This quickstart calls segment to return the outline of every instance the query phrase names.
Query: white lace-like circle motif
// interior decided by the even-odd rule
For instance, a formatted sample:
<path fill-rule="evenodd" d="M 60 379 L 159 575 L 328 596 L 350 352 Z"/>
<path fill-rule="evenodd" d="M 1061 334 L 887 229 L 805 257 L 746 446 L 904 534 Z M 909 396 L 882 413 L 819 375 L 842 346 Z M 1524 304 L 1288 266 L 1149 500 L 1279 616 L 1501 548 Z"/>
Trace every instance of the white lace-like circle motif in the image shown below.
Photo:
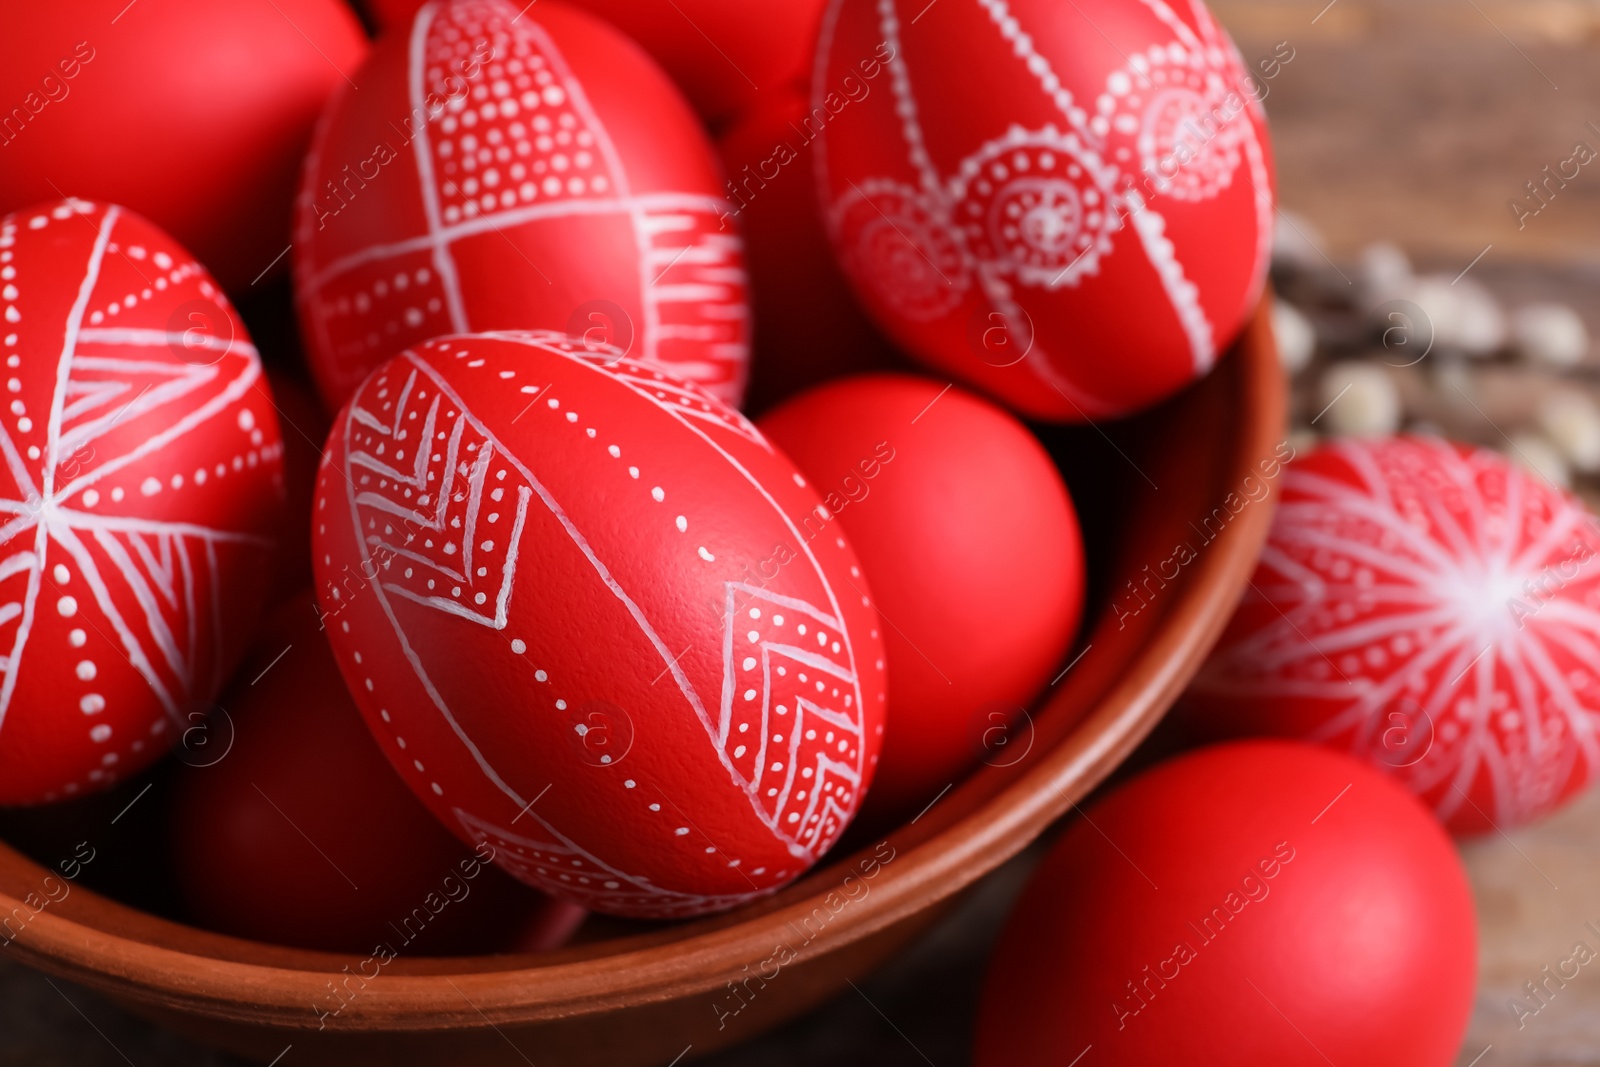
<path fill-rule="evenodd" d="M 951 189 L 955 218 L 975 259 L 1004 274 L 1014 274 L 1020 282 L 1050 289 L 1075 284 L 1080 277 L 1097 272 L 1100 260 L 1112 250 L 1111 236 L 1119 227 L 1118 215 L 1109 192 L 1110 184 L 1092 155 L 1084 150 L 1076 137 L 1048 128 L 1038 131 L 1014 130 L 1004 138 L 988 144 L 963 163 Z"/>
<path fill-rule="evenodd" d="M 840 204 L 838 218 L 848 269 L 896 313 L 912 321 L 927 322 L 942 318 L 959 306 L 971 283 L 966 258 L 948 224 L 937 216 L 927 199 L 909 186 L 886 180 L 860 182 L 859 195 L 853 194 Z"/>

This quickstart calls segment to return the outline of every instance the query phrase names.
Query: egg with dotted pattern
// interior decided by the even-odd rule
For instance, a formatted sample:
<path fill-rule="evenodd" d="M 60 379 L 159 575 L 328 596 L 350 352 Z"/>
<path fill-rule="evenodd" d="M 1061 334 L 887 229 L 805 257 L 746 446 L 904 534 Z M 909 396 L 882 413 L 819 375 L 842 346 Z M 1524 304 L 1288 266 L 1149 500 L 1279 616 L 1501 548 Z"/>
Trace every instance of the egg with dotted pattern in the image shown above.
<path fill-rule="evenodd" d="M 572 0 L 573 4 L 603 18 L 637 41 L 667 71 L 704 121 L 716 127 L 753 106 L 768 94 L 802 81 L 807 74 L 824 0 L 770 0 L 758 5 L 739 0 Z M 362 4 L 382 33 L 407 25 L 423 0 L 367 0 Z"/>
<path fill-rule="evenodd" d="M 973 0 L 929 5 L 923 0 L 832 0 L 823 19 L 811 97 L 820 204 L 834 249 L 868 311 L 903 348 L 930 367 L 989 392 L 1030 417 L 1075 422 L 1122 415 L 1154 403 L 1203 374 L 1230 345 L 1262 291 L 1273 230 L 1273 175 L 1262 100 L 1285 57 L 1259 59 L 1255 78 L 1200 0 Z"/>
<path fill-rule="evenodd" d="M 1498 453 L 1428 437 L 1402 436 L 1373 440 L 1335 438 L 1289 465 L 1268 542 L 1243 602 L 1183 705 L 1193 728 L 1214 735 L 1262 734 L 1302 738 L 1351 752 L 1396 777 L 1422 798 L 1453 831 L 1468 833 L 1521 825 L 1557 808 L 1595 780 L 1600 764 L 1600 523 L 1578 500 Z"/>
<path fill-rule="evenodd" d="M 231 305 L 203 267 L 152 223 L 118 207 L 66 199 L 0 218 L 0 359 L 5 363 L 0 462 L 0 804 L 40 803 L 107 787 L 152 763 L 204 709 L 241 653 L 262 603 L 284 494 L 278 425 L 256 352 Z"/>
<path fill-rule="evenodd" d="M 813 539 L 803 521 L 821 505 L 816 489 L 747 420 L 703 391 L 644 362 L 548 332 L 447 336 L 408 350 L 373 372 L 336 419 L 322 467 L 312 526 L 318 596 L 341 670 L 380 746 L 418 796 L 468 845 L 490 844 L 501 866 L 523 881 L 596 911 L 639 917 L 677 917 L 724 910 L 772 891 L 805 871 L 840 837 L 873 778 L 883 724 L 886 667 L 880 625 L 854 552 L 836 529 Z"/>
<path fill-rule="evenodd" d="M 330 407 L 341 404 L 372 369 L 407 346 L 441 334 L 504 329 L 553 329 L 668 367 L 735 405 L 743 395 L 750 330 L 742 242 L 728 211 L 719 167 L 707 136 L 670 80 L 638 46 L 596 17 L 549 2 L 527 7 L 504 0 L 445 0 L 428 4 L 376 45 L 368 61 L 332 99 L 314 137 L 298 201 L 293 255 L 298 309 L 314 376 Z"/>

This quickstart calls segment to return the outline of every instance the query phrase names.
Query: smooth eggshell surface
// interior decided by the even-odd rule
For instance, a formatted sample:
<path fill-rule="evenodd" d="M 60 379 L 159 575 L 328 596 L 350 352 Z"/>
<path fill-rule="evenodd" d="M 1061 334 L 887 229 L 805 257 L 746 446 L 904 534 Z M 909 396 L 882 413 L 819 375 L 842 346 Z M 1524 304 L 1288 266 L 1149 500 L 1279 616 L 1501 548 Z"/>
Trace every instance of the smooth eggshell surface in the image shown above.
<path fill-rule="evenodd" d="M 701 391 L 620 354 L 595 354 L 558 335 L 447 336 L 402 354 L 371 376 L 335 422 L 322 472 L 313 539 L 319 596 L 339 664 L 379 743 L 414 791 L 466 842 L 493 846 L 501 866 L 528 883 L 599 911 L 636 916 L 683 916 L 728 908 L 772 890 L 802 873 L 838 838 L 859 805 L 876 763 L 885 697 L 883 645 L 864 576 L 843 536 L 809 537 L 802 520 L 819 506 L 816 490 L 751 424 Z"/>
<path fill-rule="evenodd" d="M 743 397 L 749 328 L 742 246 L 735 223 L 724 216 L 723 181 L 708 138 L 669 79 L 639 47 L 601 20 L 551 2 L 522 10 L 508 0 L 451 0 L 424 5 L 409 26 L 382 39 L 350 85 L 335 95 L 316 131 L 298 200 L 294 257 L 297 301 L 313 373 L 330 406 L 342 404 L 371 369 L 409 345 L 445 333 L 501 329 L 553 329 L 581 337 L 594 349 L 616 347 L 700 383 L 731 404 Z"/>
<path fill-rule="evenodd" d="M 1592 736 L 1600 719 L 1600 525 L 1578 500 L 1497 453 L 1425 436 L 1328 442 L 1289 465 L 1267 547 L 1239 610 L 1185 702 L 1191 723 L 1213 735 L 1261 734 L 1302 738 L 1349 751 L 1399 778 L 1457 832 L 1478 832 L 1520 825 L 1551 811 L 1594 780 L 1598 763 Z"/>
<path fill-rule="evenodd" d="M 838 257 L 878 323 L 921 362 L 991 393 L 1030 417 L 1076 422 L 1130 413 L 1163 398 L 1207 371 L 1240 329 L 1262 288 L 1273 230 L 1273 175 L 1261 100 L 1264 83 L 1248 74 L 1231 41 L 1198 0 L 993 0 L 928 6 L 912 0 L 834 0 L 825 16 L 811 101 L 828 118 L 818 145 L 817 166 L 822 209 Z"/>
<path fill-rule="evenodd" d="M 254 940 L 334 951 L 369 953 L 381 943 L 399 955 L 484 952 L 511 947 L 513 927 L 554 906 L 549 899 L 523 888 L 490 866 L 487 847 L 474 855 L 418 802 L 382 756 L 345 687 L 307 589 L 287 601 L 266 624 L 242 670 L 209 719 L 188 741 L 169 808 L 176 875 L 190 915 L 209 928 Z"/>
<path fill-rule="evenodd" d="M 255 348 L 229 302 L 201 265 L 154 225 L 123 209 L 70 200 L 40 205 L 0 219 L 0 357 L 5 363 L 5 411 L 0 420 L 0 680 L 0 804 L 35 803 L 109 786 L 155 761 L 187 723 L 190 710 L 214 697 L 247 642 L 263 600 L 285 494 L 278 423 Z"/>
<path fill-rule="evenodd" d="M 913 815 L 981 760 L 1008 762 L 1021 754 L 1005 748 L 1031 699 L 1059 671 L 1081 614 L 1085 561 L 1078 523 L 1068 491 L 1048 454 L 1022 423 L 990 402 L 938 381 L 906 375 L 870 375 L 827 383 L 782 405 L 760 420 L 761 430 L 790 456 L 823 495 L 825 513 L 806 519 L 822 533 L 836 524 L 856 547 L 884 622 L 889 668 L 889 718 L 880 766 L 869 803 L 872 812 Z"/>
<path fill-rule="evenodd" d="M 1157 767 L 1116 790 L 1071 824 L 1036 869 L 997 943 L 979 1009 L 975 1063 L 980 1067 L 1100 1060 L 1120 1064 L 1228 1063 L 1237 1067 L 1325 1067 L 1328 1063 L 1394 1067 L 1446 1067 L 1453 1062 L 1471 1012 L 1476 974 L 1476 925 L 1471 890 L 1451 842 L 1428 812 L 1400 788 L 1360 762 L 1315 747 L 1282 742 L 1245 742 L 1201 750 Z"/>

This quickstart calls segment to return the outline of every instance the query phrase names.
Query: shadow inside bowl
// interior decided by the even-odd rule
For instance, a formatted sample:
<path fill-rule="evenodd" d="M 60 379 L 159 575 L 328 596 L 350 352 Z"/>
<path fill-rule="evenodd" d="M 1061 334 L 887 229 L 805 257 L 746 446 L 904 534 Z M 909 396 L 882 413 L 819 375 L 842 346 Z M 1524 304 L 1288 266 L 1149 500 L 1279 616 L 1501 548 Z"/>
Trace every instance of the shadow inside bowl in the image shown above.
<path fill-rule="evenodd" d="M 961 891 L 1022 849 L 1109 775 L 1161 718 L 1220 633 L 1251 573 L 1266 533 L 1283 447 L 1284 389 L 1264 301 L 1238 344 L 1204 380 L 1152 411 L 1112 424 L 1037 428 L 1068 479 L 1084 530 L 1091 574 L 1085 628 L 1056 678 L 1012 728 L 980 733 L 975 772 L 935 797 L 913 821 L 877 834 L 858 827 L 825 863 L 779 893 L 733 912 L 674 925 L 592 920 L 576 943 L 546 955 L 376 959 L 263 945 L 202 931 L 76 886 L 58 901 L 47 899 L 45 879 L 61 877 L 11 846 L 0 844 L 0 936 L 16 957 L 48 973 L 81 983 L 195 1039 L 268 1063 L 293 1043 L 296 1064 L 415 1064 L 666 1065 L 750 1038 L 839 992 L 937 920 Z"/>

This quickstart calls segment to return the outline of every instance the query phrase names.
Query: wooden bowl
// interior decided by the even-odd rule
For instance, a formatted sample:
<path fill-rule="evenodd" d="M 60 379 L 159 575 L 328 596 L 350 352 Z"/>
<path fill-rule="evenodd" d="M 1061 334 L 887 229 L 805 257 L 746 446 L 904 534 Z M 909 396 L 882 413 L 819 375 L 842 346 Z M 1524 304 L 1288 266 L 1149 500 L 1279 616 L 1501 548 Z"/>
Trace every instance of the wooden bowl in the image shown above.
<path fill-rule="evenodd" d="M 668 1065 L 744 1040 L 831 997 L 889 957 L 941 916 L 957 894 L 1027 845 L 1106 777 L 1156 723 L 1200 665 L 1245 587 L 1267 530 L 1284 418 L 1284 391 L 1265 300 L 1241 341 L 1203 382 L 1154 411 L 1122 423 L 1040 431 L 1068 475 L 1085 529 L 1093 574 L 1086 631 L 1069 666 L 1013 731 L 985 736 L 985 763 L 907 825 L 871 837 L 862 829 L 824 865 L 778 894 L 728 915 L 629 932 L 544 955 L 376 961 L 246 942 L 163 920 L 80 887 L 32 915 L 50 870 L 0 844 L 0 916 L 28 913 L 8 951 L 38 969 L 100 991 L 134 1011 L 208 1044 L 268 1063 L 292 1044 L 292 1064 Z"/>

